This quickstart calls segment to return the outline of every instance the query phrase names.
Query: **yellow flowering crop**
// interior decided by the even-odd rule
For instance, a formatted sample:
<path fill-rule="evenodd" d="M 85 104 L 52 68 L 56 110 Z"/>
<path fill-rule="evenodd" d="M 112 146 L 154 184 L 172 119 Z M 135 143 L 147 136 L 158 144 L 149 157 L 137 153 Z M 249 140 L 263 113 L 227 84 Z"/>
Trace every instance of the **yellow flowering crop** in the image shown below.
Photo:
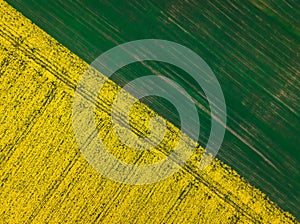
<path fill-rule="evenodd" d="M 232 169 L 217 159 L 203 172 L 198 169 L 199 159 L 204 148 L 198 147 L 188 164 L 172 176 L 155 184 L 139 186 L 132 186 L 114 182 L 102 176 L 89 165 L 80 152 L 76 143 L 72 127 L 72 100 L 77 83 L 88 65 L 74 54 L 60 44 L 2 0 L 0 0 L 0 109 L 1 113 L 0 140 L 0 223 L 113 223 L 292 223 L 296 220 L 288 213 L 282 211 L 261 192 L 249 184 Z M 98 98 L 96 120 L 99 127 L 99 136 L 116 157 L 130 163 L 152 163 L 164 158 L 177 142 L 179 130 L 168 122 L 168 130 L 164 139 L 157 147 L 146 152 L 142 152 L 124 147 L 118 140 L 111 127 L 110 113 L 112 101 L 120 88 L 109 80 Z M 149 119 L 156 114 L 144 104 L 137 103 L 130 113 L 131 125 L 142 135 L 147 135 Z M 185 141 L 191 141 L 186 136 Z"/>

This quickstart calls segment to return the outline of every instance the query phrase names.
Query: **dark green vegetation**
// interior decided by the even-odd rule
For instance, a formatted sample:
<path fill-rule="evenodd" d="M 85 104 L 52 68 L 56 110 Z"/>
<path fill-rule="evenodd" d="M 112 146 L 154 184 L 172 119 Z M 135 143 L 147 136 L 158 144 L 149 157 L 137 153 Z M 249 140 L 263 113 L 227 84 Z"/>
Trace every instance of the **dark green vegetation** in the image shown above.
<path fill-rule="evenodd" d="M 267 1 L 263 4 L 257 0 L 249 1 L 213 1 L 215 3 L 191 1 L 137 1 L 129 3 L 125 1 L 88 1 L 60 1 L 8 0 L 9 3 L 68 48 L 89 63 L 102 53 L 119 44 L 137 39 L 154 38 L 165 39 L 179 43 L 192 49 L 206 61 L 215 73 L 223 90 L 228 110 L 228 127 L 223 145 L 217 157 L 234 168 L 251 183 L 259 188 L 281 207 L 299 218 L 300 193 L 300 151 L 300 72 L 300 2 L 296 0 L 286 1 Z M 202 105 L 200 110 L 201 130 L 200 143 L 204 145 L 209 135 L 210 127 L 210 117 L 205 111 L 208 105 L 197 85 L 182 71 L 161 63 L 149 62 L 143 64 L 137 63 L 120 70 L 112 79 L 121 85 L 134 78 L 155 72 L 172 78 L 179 83 Z M 144 100 L 155 110 L 174 123 L 178 124 L 178 115 L 166 102 L 149 97 Z"/>

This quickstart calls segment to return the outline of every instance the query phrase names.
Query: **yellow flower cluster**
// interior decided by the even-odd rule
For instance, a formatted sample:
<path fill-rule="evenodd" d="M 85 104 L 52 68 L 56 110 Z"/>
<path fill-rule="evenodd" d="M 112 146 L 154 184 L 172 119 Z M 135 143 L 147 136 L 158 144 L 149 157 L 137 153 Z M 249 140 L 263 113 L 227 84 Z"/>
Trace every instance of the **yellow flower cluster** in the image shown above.
<path fill-rule="evenodd" d="M 217 159 L 203 172 L 198 169 L 200 158 L 204 150 L 199 146 L 187 165 L 172 176 L 156 184 L 140 186 L 132 186 L 113 182 L 97 173 L 85 160 L 79 150 L 74 137 L 71 114 L 72 100 L 78 81 L 88 65 L 3 1 L 0 0 L 0 99 L 1 110 L 0 143 L 0 223 L 24 223 L 32 221 L 36 223 L 166 223 L 292 223 L 296 220 L 288 213 L 281 210 L 261 192 L 249 184 L 232 169 Z M 110 114 L 112 101 L 120 89 L 114 82 L 108 81 L 102 90 L 97 103 L 96 120 L 99 127 L 99 136 L 116 157 L 129 163 L 150 164 L 164 158 L 178 142 L 179 130 L 171 124 L 167 124 L 168 130 L 162 142 L 156 147 L 148 151 L 139 151 L 126 147 L 120 143 L 112 128 Z M 132 127 L 142 135 L 146 136 L 149 132 L 148 124 L 151 117 L 157 116 L 151 109 L 138 102 L 131 110 L 130 116 Z M 194 144 L 185 136 L 186 141 Z"/>

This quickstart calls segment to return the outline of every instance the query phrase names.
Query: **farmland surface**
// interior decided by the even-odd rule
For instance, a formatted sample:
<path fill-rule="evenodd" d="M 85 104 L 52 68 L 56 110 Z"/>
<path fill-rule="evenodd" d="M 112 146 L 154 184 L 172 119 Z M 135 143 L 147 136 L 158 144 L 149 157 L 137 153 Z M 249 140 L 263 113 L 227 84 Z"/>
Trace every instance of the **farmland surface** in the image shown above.
<path fill-rule="evenodd" d="M 107 2 L 100 5 L 96 2 L 88 4 L 78 1 L 45 3 L 34 1 L 8 1 L 54 38 L 55 40 L 17 13 L 5 3 L 1 2 L 1 128 L 1 199 L 5 205 L 1 215 L 5 223 L 16 219 L 21 222 L 44 220 L 54 221 L 67 220 L 73 223 L 77 220 L 139 222 L 140 217 L 151 218 L 153 222 L 184 222 L 197 223 L 199 219 L 211 223 L 223 220 L 229 222 L 281 222 L 294 219 L 273 204 L 265 195 L 249 184 L 227 165 L 216 160 L 205 173 L 198 173 L 192 161 L 175 176 L 155 185 L 134 187 L 114 183 L 102 177 L 87 164 L 78 151 L 74 140 L 70 121 L 72 97 L 79 77 L 90 62 L 106 50 L 123 42 L 145 38 L 158 38 L 171 40 L 182 44 L 194 50 L 212 67 L 222 86 L 228 107 L 228 127 L 224 143 L 217 158 L 228 164 L 253 185 L 258 187 L 282 208 L 298 216 L 299 200 L 299 111 L 299 53 L 298 5 L 294 2 L 276 5 L 255 1 L 244 4 L 219 2 L 197 6 L 192 2 L 174 4 L 157 2 L 115 6 Z M 135 64 L 122 69 L 112 79 L 121 86 L 129 80 L 145 74 L 163 74 L 181 83 L 199 104 L 201 123 L 200 145 L 205 145 L 209 135 L 210 121 L 207 104 L 198 86 L 194 86 L 183 71 L 160 63 L 150 62 L 146 64 Z M 178 116 L 167 102 L 150 98 L 143 101 L 153 110 L 178 126 Z M 106 118 L 110 100 L 117 88 L 114 83 L 109 83 L 110 95 L 103 95 L 103 108 L 99 108 L 98 114 L 105 130 L 104 137 L 109 130 Z M 158 151 L 145 157 L 154 159 L 164 155 L 163 151 L 170 142 L 166 140 Z M 176 139 L 176 128 L 170 124 L 170 139 Z M 141 104 L 136 111 L 148 110 L 154 112 Z M 145 124 L 138 124 L 139 117 L 134 116 L 141 132 Z M 117 148 L 113 141 L 109 141 L 113 150 Z M 55 41 L 57 40 L 71 50 L 74 54 Z"/>

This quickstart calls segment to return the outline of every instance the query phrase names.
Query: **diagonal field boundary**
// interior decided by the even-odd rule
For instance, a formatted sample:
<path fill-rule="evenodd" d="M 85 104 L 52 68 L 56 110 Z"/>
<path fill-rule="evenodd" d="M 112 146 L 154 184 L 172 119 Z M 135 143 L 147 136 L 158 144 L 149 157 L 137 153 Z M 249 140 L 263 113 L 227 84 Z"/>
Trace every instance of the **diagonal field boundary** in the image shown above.
<path fill-rule="evenodd" d="M 206 169 L 200 172 L 197 167 L 203 148 L 199 147 L 187 165 L 174 175 L 159 183 L 141 186 L 133 186 L 117 183 L 105 178 L 95 171 L 85 160 L 78 149 L 72 129 L 72 100 L 77 83 L 88 65 L 83 61 L 19 13 L 5 2 L 0 0 L 0 99 L 1 120 L 0 135 L 0 223 L 152 223 L 293 223 L 296 219 L 288 213 L 283 211 L 270 201 L 266 195 L 248 183 L 233 170 L 217 159 Z M 168 131 L 163 141 L 155 149 L 145 152 L 124 148 L 111 128 L 110 112 L 112 101 L 120 88 L 109 80 L 101 92 L 97 105 L 96 118 L 99 130 L 98 134 L 116 157 L 129 163 L 142 164 L 152 163 L 166 157 L 176 142 L 179 132 L 172 124 L 168 123 Z M 132 127 L 137 134 L 144 135 L 147 131 L 147 121 L 156 114 L 146 106 L 140 103 L 131 112 Z M 89 94 L 82 90 L 82 95 L 89 99 Z"/>

